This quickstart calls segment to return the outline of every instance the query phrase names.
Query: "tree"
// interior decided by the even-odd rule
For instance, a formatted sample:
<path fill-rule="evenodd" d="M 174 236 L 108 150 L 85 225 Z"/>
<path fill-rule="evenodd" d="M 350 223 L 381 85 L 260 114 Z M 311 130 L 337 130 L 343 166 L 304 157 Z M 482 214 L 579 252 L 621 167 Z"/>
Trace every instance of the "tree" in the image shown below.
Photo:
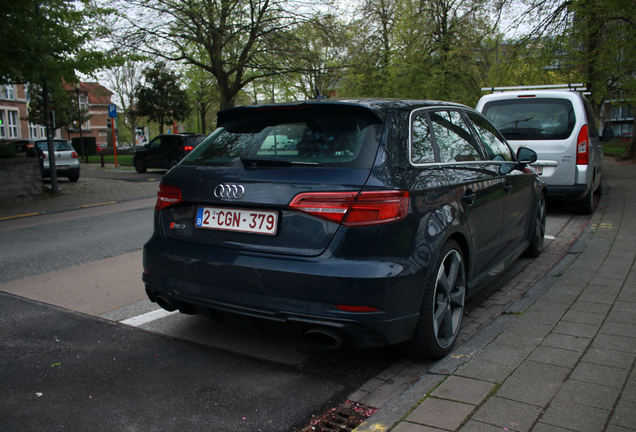
<path fill-rule="evenodd" d="M 295 39 L 292 31 L 297 24 L 307 19 L 313 4 L 287 0 L 193 0 L 186 2 L 179 0 L 121 0 L 131 15 L 127 18 L 131 29 L 121 36 L 129 45 L 139 47 L 152 56 L 193 65 L 211 73 L 218 82 L 220 109 L 233 107 L 235 98 L 242 89 L 258 79 L 299 71 L 292 61 L 295 53 L 288 49 Z"/>
<path fill-rule="evenodd" d="M 442 99 L 474 104 L 480 95 L 480 88 L 488 71 L 484 59 L 486 41 L 496 30 L 498 20 L 491 18 L 491 14 L 496 18 L 501 12 L 501 2 L 489 0 L 432 0 L 424 2 L 413 2 L 406 0 L 369 0 L 364 3 L 358 19 L 352 25 L 355 42 L 352 46 L 351 66 L 345 87 L 346 93 L 356 96 L 377 96 L 411 98 Z"/>
<path fill-rule="evenodd" d="M 141 85 L 143 77 L 141 66 L 143 63 L 129 60 L 123 65 L 105 69 L 104 75 L 108 82 L 108 86 L 115 96 L 115 103 L 121 109 L 121 114 L 118 118 L 118 123 L 130 132 L 133 148 L 136 149 L 136 131 L 141 117 L 135 112 L 136 94 L 136 88 Z"/>
<path fill-rule="evenodd" d="M 186 79 L 188 82 L 187 91 L 197 117 L 197 121 L 199 128 L 198 132 L 206 135 L 209 133 L 208 128 L 208 113 L 213 106 L 218 104 L 218 97 L 219 93 L 215 78 L 208 72 L 199 68 L 191 67 L 186 73 Z"/>
<path fill-rule="evenodd" d="M 163 133 L 163 125 L 172 125 L 174 121 L 181 121 L 185 119 L 190 111 L 190 107 L 187 92 L 179 86 L 180 76 L 166 68 L 166 63 L 160 62 L 151 67 L 144 69 L 144 75 L 146 84 L 136 86 L 135 94 L 137 101 L 137 105 L 134 110 L 134 115 L 139 116 L 147 116 L 149 120 L 158 122 L 160 125 L 160 133 Z"/>
<path fill-rule="evenodd" d="M 80 118 L 79 121 L 83 124 L 90 120 L 89 110 L 86 108 L 78 110 L 78 103 L 76 93 L 57 86 L 51 88 L 50 97 L 50 105 L 53 112 L 53 129 L 65 129 L 68 137 L 73 130 L 77 130 L 78 126 L 78 114 Z M 34 124 L 46 125 L 42 86 L 38 84 L 29 84 L 28 89 L 29 101 L 29 108 L 27 120 Z"/>
<path fill-rule="evenodd" d="M 0 29 L 0 40 L 5 41 L 0 48 L 0 84 L 13 83 L 40 82 L 44 76 L 51 85 L 60 85 L 64 82 L 77 82 L 76 72 L 87 74 L 116 59 L 107 57 L 102 50 L 93 47 L 92 43 L 107 35 L 109 30 L 101 24 L 105 16 L 111 14 L 112 10 L 97 7 L 87 0 L 78 1 L 66 0 L 21 0 L 10 2 L 3 2 L 3 13 L 5 18 Z"/>

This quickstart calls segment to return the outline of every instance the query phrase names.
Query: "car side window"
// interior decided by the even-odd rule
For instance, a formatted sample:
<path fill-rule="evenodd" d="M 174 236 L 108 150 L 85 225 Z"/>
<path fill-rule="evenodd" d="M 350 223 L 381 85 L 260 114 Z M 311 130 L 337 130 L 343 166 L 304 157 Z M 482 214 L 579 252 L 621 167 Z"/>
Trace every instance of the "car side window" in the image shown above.
<path fill-rule="evenodd" d="M 160 146 L 161 142 L 161 137 L 157 137 L 151 141 L 148 145 L 151 148 L 156 148 Z"/>
<path fill-rule="evenodd" d="M 161 138 L 161 143 L 159 147 L 165 149 L 173 147 L 176 147 L 178 144 L 178 139 L 177 137 L 169 136 L 165 136 Z"/>
<path fill-rule="evenodd" d="M 435 162 L 435 156 L 432 138 L 427 117 L 424 112 L 413 114 L 411 122 L 411 134 L 410 153 L 411 163 L 416 164 Z"/>
<path fill-rule="evenodd" d="M 432 126 L 436 142 L 440 152 L 441 162 L 483 161 L 478 145 L 459 111 L 437 111 L 429 113 Z"/>
<path fill-rule="evenodd" d="M 511 162 L 514 161 L 513 152 L 506 142 L 502 140 L 493 125 L 491 124 L 483 118 L 472 113 L 467 113 L 467 114 L 475 129 L 481 141 L 486 152 L 486 155 L 489 160 L 498 160 Z"/>

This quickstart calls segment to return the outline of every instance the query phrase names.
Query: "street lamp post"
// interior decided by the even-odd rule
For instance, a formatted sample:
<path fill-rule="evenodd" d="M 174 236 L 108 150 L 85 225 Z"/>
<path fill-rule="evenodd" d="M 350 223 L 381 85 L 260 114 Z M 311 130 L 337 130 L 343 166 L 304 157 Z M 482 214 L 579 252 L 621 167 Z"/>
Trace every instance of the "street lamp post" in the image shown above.
<path fill-rule="evenodd" d="M 88 163 L 88 156 L 85 149 L 83 141 L 82 129 L 81 122 L 81 117 L 80 96 L 80 83 L 79 81 L 76 87 L 77 100 L 78 108 L 78 124 L 82 154 L 85 158 L 85 163 L 89 164 Z"/>

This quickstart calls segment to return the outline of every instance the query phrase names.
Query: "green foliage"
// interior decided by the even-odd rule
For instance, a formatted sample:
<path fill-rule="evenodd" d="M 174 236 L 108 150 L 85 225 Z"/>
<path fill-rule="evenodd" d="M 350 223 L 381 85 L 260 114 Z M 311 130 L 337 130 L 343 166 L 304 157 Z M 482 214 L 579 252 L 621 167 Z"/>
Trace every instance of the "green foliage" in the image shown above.
<path fill-rule="evenodd" d="M 15 146 L 6 143 L 0 142 L 0 159 L 7 158 L 12 158 L 16 157 L 17 153 L 17 149 Z"/>
<path fill-rule="evenodd" d="M 152 67 L 147 68 L 144 72 L 146 84 L 137 86 L 135 92 L 136 93 L 137 105 L 134 114 L 138 116 L 146 116 L 151 121 L 157 121 L 160 125 L 160 133 L 163 133 L 163 125 L 170 125 L 175 121 L 180 121 L 185 120 L 191 109 L 188 97 L 187 92 L 180 87 L 180 76 L 174 72 L 167 69 L 165 63 L 160 62 Z"/>
<path fill-rule="evenodd" d="M 88 113 L 89 109 L 78 110 L 78 105 L 77 96 L 75 92 L 67 90 L 60 86 L 55 86 L 49 90 L 50 106 L 54 114 L 54 118 L 53 129 L 63 128 L 68 131 L 77 127 L 78 115 L 82 124 L 86 123 L 91 117 Z M 29 101 L 28 121 L 35 124 L 46 125 L 45 119 L 42 88 L 39 84 L 29 84 L 28 89 Z"/>
<path fill-rule="evenodd" d="M 0 84 L 11 83 L 41 82 L 45 76 L 52 87 L 63 82 L 77 82 L 76 73 L 90 73 L 115 59 L 105 54 L 103 50 L 91 47 L 91 43 L 106 35 L 109 31 L 102 24 L 104 17 L 112 13 L 111 10 L 96 7 L 88 0 L 22 0 L 3 2 L 2 11 L 5 17 L 0 28 L 0 38 L 3 42 L 0 48 Z"/>

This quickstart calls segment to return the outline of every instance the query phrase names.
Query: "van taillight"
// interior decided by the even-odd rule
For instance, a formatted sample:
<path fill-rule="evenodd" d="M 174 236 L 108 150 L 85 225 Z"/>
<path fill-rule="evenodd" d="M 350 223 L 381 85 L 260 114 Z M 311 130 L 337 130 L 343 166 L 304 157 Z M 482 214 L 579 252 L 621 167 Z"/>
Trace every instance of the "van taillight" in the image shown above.
<path fill-rule="evenodd" d="M 183 149 L 185 151 L 192 151 L 194 147 L 192 146 L 184 146 Z"/>
<path fill-rule="evenodd" d="M 302 193 L 294 197 L 288 207 L 300 211 L 350 227 L 381 224 L 398 221 L 404 219 L 408 213 L 410 196 L 408 191 L 390 190 L 392 191 L 338 192 L 320 192 Z"/>
<path fill-rule="evenodd" d="M 157 195 L 157 200 L 155 210 L 158 211 L 178 203 L 182 201 L 182 197 L 180 188 L 175 186 L 167 185 L 163 183 L 160 183 L 159 188 Z"/>
<path fill-rule="evenodd" d="M 587 165 L 589 162 L 589 141 L 588 126 L 584 125 L 581 129 L 577 139 L 577 146 L 576 165 Z"/>

